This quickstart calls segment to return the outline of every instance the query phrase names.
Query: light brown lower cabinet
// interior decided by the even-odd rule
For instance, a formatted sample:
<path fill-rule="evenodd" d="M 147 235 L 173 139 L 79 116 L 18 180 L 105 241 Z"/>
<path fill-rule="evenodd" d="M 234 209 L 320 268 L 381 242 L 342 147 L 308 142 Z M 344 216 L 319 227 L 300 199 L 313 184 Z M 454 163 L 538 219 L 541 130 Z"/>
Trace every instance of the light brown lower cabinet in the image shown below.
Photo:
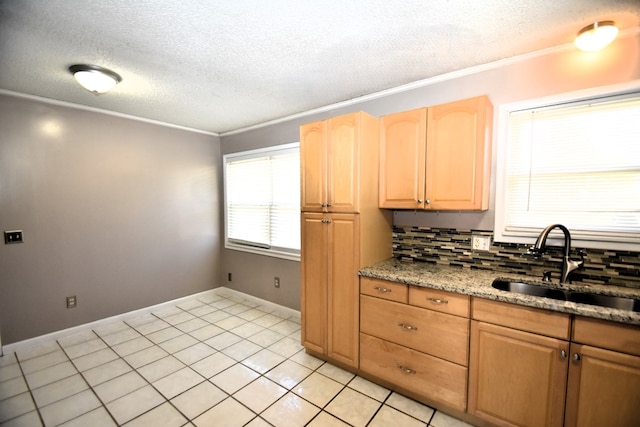
<path fill-rule="evenodd" d="M 425 397 L 433 401 L 441 403 L 451 408 L 464 411 L 466 404 L 466 392 L 467 368 L 430 355 L 365 334 L 360 334 L 360 345 L 361 351 L 360 366 L 361 370 L 385 381 L 396 385 L 408 391 Z"/>
<path fill-rule="evenodd" d="M 573 339 L 585 344 L 571 343 L 565 422 L 565 426 L 572 427 L 611 426 L 630 427 L 640 425 L 640 328 L 593 319 L 578 317 L 574 320 Z M 605 346 L 609 349 L 599 348 L 594 345 Z"/>
<path fill-rule="evenodd" d="M 340 214 L 302 213 L 303 254 L 302 273 L 303 280 L 302 295 L 303 312 L 302 321 L 302 342 L 305 347 L 319 354 L 328 356 L 333 360 L 348 366 L 357 367 L 358 361 L 358 298 L 359 292 L 357 271 L 360 254 L 359 239 L 359 228 L 360 218 L 358 214 Z"/>
<path fill-rule="evenodd" d="M 443 410 L 450 410 L 475 425 L 533 427 L 640 427 L 640 326 L 635 326 L 480 298 L 371 278 L 360 277 L 360 371 L 388 386 Z"/>
<path fill-rule="evenodd" d="M 567 378 L 569 343 L 560 339 L 543 336 L 474 320 L 471 325 L 471 343 L 469 373 L 469 392 L 468 413 L 498 426 L 562 426 L 564 414 L 564 398 Z"/>
<path fill-rule="evenodd" d="M 390 282 L 361 278 L 360 313 L 360 371 L 395 386 L 429 402 L 438 403 L 447 408 L 463 413 L 466 409 L 468 364 L 469 321 L 469 296 L 432 290 Z"/>
<path fill-rule="evenodd" d="M 571 321 L 571 333 L 565 339 L 542 335 L 540 331 L 562 334 L 564 329 L 560 318 L 549 317 L 555 313 L 503 303 L 474 298 L 472 307 L 471 338 L 470 347 L 468 414 L 497 426 L 580 426 L 603 426 L 632 427 L 640 425 L 640 328 L 607 321 L 578 317 Z M 495 317 L 496 312 L 510 312 L 508 317 Z M 488 323 L 503 322 L 509 326 Z"/>

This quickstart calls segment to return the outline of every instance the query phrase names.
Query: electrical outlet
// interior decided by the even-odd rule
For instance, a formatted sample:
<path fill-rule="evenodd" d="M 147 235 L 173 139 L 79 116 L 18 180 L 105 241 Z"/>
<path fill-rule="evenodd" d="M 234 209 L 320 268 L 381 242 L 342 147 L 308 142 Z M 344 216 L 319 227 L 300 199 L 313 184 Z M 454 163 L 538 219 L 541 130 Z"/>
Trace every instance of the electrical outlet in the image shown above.
<path fill-rule="evenodd" d="M 472 237 L 472 249 L 475 250 L 484 251 L 488 251 L 490 250 L 491 242 L 491 237 L 489 236 L 483 236 L 475 235 L 473 236 Z"/>
<path fill-rule="evenodd" d="M 68 296 L 70 297 L 66 297 L 66 304 L 67 308 L 75 308 L 77 305 L 77 300 L 76 296 Z"/>
<path fill-rule="evenodd" d="M 4 236 L 5 244 L 20 243 L 24 242 L 23 241 L 23 231 L 21 230 L 14 230 L 10 231 L 4 231 Z"/>
<path fill-rule="evenodd" d="M 279 277 L 274 277 L 274 286 L 277 288 L 281 287 L 280 286 L 280 281 Z"/>

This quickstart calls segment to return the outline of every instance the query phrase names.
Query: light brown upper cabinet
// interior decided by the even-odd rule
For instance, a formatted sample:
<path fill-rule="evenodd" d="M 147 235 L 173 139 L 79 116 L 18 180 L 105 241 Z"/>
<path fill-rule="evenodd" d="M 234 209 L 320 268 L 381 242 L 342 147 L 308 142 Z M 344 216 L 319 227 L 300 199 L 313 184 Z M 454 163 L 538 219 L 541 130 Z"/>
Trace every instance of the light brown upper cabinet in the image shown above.
<path fill-rule="evenodd" d="M 439 105 L 382 116 L 381 122 L 380 181 L 379 207 L 391 209 L 462 210 L 488 210 L 491 156 L 491 137 L 493 117 L 493 107 L 487 95 Z"/>
<path fill-rule="evenodd" d="M 370 178 L 378 175 L 368 170 L 377 166 L 377 150 L 362 144 L 377 144 L 379 127 L 378 120 L 364 112 L 357 112 L 303 125 L 300 130 L 301 144 L 301 210 L 307 212 L 332 212 L 355 213 L 360 212 L 362 197 L 369 197 L 370 192 L 377 196 L 377 182 L 371 183 Z"/>

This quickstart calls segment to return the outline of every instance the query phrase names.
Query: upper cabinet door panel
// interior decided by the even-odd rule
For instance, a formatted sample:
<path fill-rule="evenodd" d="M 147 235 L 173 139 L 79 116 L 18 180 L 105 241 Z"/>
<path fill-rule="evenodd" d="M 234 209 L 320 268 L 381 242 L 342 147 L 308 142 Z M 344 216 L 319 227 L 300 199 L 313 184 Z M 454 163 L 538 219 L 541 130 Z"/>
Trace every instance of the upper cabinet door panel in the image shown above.
<path fill-rule="evenodd" d="M 301 207 L 303 211 L 318 212 L 322 212 L 327 198 L 327 180 L 326 176 L 327 162 L 326 122 L 322 121 L 302 125 L 300 129 L 301 153 Z"/>
<path fill-rule="evenodd" d="M 427 108 L 422 108 L 389 115 L 381 117 L 380 166 L 380 187 L 379 204 L 380 208 L 415 209 L 424 207 L 424 185 L 427 114 Z"/>
<path fill-rule="evenodd" d="M 329 119 L 328 124 L 328 146 L 327 179 L 329 211 L 351 213 L 359 211 L 358 200 L 359 187 L 358 183 L 359 171 L 359 160 L 360 138 L 359 120 L 357 112 Z"/>
<path fill-rule="evenodd" d="M 436 210 L 440 209 L 459 210 L 483 210 L 488 208 L 488 190 L 489 184 L 492 107 L 490 100 L 485 96 L 435 106 L 428 108 L 426 174 L 426 194 L 430 201 L 429 208 Z"/>

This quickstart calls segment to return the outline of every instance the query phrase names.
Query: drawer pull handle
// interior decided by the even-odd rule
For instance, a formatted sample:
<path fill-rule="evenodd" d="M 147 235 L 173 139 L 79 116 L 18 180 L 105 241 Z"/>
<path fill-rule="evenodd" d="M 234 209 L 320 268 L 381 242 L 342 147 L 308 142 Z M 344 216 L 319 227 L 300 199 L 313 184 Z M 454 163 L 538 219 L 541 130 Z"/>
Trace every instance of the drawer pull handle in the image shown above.
<path fill-rule="evenodd" d="M 430 297 L 425 298 L 429 301 L 434 303 L 435 304 L 448 304 L 448 300 L 439 299 Z"/>
<path fill-rule="evenodd" d="M 405 367 L 401 365 L 398 365 L 398 367 L 403 373 L 408 374 L 416 374 L 416 371 L 409 368 Z"/>
<path fill-rule="evenodd" d="M 404 329 L 410 331 L 417 331 L 418 328 L 410 325 L 408 325 L 404 323 L 398 323 L 398 327 L 399 326 Z"/>
<path fill-rule="evenodd" d="M 390 289 L 382 287 L 376 286 L 375 285 L 374 289 L 380 292 L 385 293 L 390 293 L 391 291 Z"/>

